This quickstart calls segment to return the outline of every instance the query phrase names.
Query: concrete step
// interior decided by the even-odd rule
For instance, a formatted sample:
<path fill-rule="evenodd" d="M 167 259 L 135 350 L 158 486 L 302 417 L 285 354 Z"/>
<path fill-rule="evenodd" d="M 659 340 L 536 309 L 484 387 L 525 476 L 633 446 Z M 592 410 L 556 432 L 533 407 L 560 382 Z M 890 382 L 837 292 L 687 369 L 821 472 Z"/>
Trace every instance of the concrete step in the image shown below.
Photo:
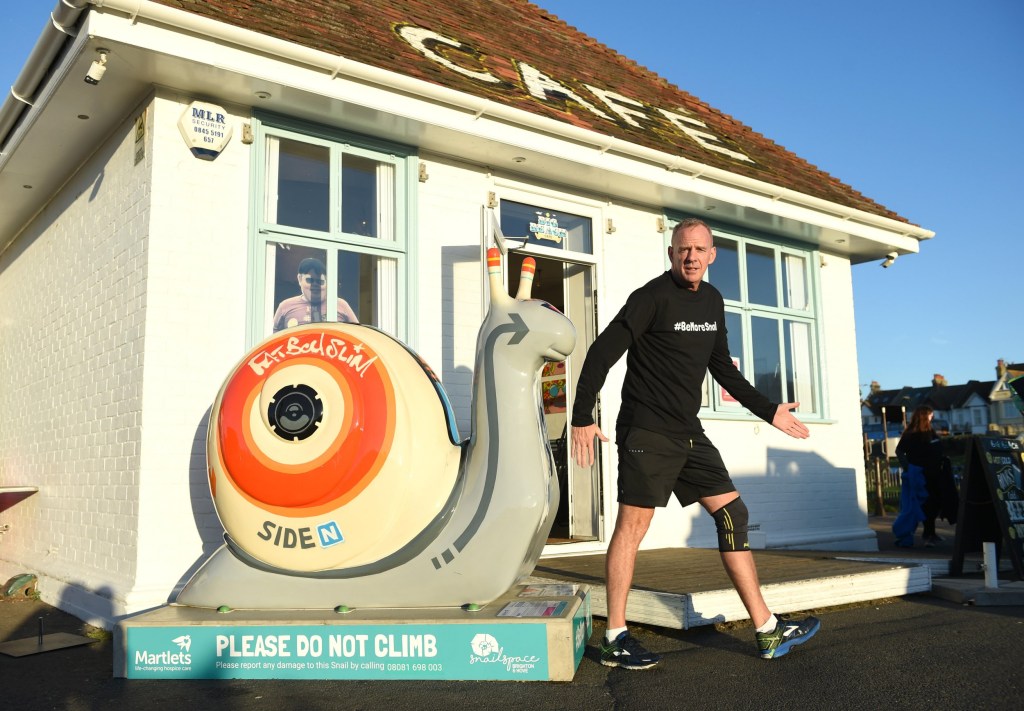
<path fill-rule="evenodd" d="M 938 597 L 958 603 L 979 606 L 1017 606 L 1024 605 L 1024 581 L 998 580 L 998 587 L 986 588 L 984 580 L 975 578 L 941 578 L 933 581 L 932 594 Z"/>

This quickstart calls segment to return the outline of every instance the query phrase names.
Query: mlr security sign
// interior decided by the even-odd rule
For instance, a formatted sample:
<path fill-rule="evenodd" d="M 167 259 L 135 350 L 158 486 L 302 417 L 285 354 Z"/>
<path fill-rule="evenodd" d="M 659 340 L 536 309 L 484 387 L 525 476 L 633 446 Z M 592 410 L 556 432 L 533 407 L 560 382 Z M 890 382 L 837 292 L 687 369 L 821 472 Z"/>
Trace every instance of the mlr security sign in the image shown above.
<path fill-rule="evenodd" d="M 204 102 L 194 101 L 186 109 L 179 120 L 179 129 L 190 150 L 195 157 L 205 160 L 213 160 L 220 154 L 231 138 L 233 130 L 228 120 L 225 110 L 220 106 Z"/>

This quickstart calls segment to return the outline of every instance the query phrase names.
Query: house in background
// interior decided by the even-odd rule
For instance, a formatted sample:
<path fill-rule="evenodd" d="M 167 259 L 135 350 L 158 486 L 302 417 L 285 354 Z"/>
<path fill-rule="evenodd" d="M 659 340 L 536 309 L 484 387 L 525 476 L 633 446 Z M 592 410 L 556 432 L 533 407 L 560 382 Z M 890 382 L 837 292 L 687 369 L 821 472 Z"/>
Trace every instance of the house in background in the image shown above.
<path fill-rule="evenodd" d="M 989 412 L 988 397 L 994 385 L 993 381 L 982 382 L 971 380 L 964 384 L 933 388 L 927 401 L 935 411 L 935 417 L 949 422 L 949 434 L 986 434 L 989 430 Z"/>
<path fill-rule="evenodd" d="M 486 305 L 484 249 L 496 241 L 506 249 L 510 276 L 527 255 L 538 261 L 533 293 L 563 311 L 575 324 L 579 343 L 562 372 L 548 374 L 571 412 L 575 379 L 589 344 L 635 288 L 667 268 L 666 249 L 673 223 L 693 215 L 712 222 L 718 252 L 708 278 L 725 296 L 730 351 L 743 374 L 777 402 L 797 401 L 812 438 L 793 441 L 748 413 L 708 378 L 701 416 L 749 504 L 756 547 L 876 550 L 867 515 L 858 409 L 852 267 L 893 253 L 912 254 L 932 234 L 525 0 L 379 3 L 368 0 L 310 3 L 299 0 L 63 0 L 38 21 L 42 32 L 0 114 L 0 302 L 9 306 L 0 320 L 0 487 L 36 486 L 39 492 L 3 513 L 0 577 L 27 571 L 37 574 L 43 599 L 98 624 L 165 603 L 221 541 L 223 532 L 210 500 L 204 450 L 210 404 L 230 369 L 274 329 L 277 304 L 298 294 L 297 266 L 311 257 L 325 264 L 328 318 L 337 318 L 342 298 L 360 318 L 410 344 L 443 381 L 462 437 L 469 433 L 476 332 Z M 561 402 L 545 414 L 548 436 L 564 477 L 562 509 L 544 555 L 602 552 L 615 524 L 616 447 L 604 445 L 597 465 L 581 469 L 568 460 Z M 656 515 L 646 546 L 716 546 L 713 522 L 696 509 L 672 505 Z M 623 361 L 609 374 L 597 418 L 604 432 L 613 433 L 624 369 Z"/>
<path fill-rule="evenodd" d="M 865 444 L 865 451 L 879 454 L 884 451 L 890 457 L 895 456 L 895 447 L 913 412 L 919 406 L 924 405 L 932 388 L 913 388 L 905 386 L 897 390 L 882 390 L 877 382 L 871 382 L 871 392 L 861 402 L 862 433 Z M 945 422 L 936 414 L 939 421 L 935 426 L 942 427 Z M 875 443 L 884 443 L 884 450 L 881 445 Z"/>
<path fill-rule="evenodd" d="M 989 408 L 990 431 L 1006 436 L 1019 436 L 1024 434 L 1024 415 L 1020 398 L 1015 396 L 1014 391 L 1009 387 L 1008 383 L 1016 378 L 1024 377 L 1024 363 L 1008 364 L 1001 358 L 997 363 L 996 370 L 997 378 L 989 395 Z"/>
<path fill-rule="evenodd" d="M 1007 383 L 1015 377 L 1024 376 L 1024 364 L 1008 365 L 1001 358 L 996 365 L 997 381 L 971 381 L 957 385 L 949 385 L 943 376 L 936 374 L 930 387 L 911 388 L 905 387 L 895 390 L 883 390 L 873 381 L 869 395 L 861 403 L 862 425 L 865 439 L 870 442 L 899 437 L 917 406 L 926 405 L 934 409 L 933 427 L 941 434 L 962 435 L 991 435 L 1016 436 L 1024 432 L 1024 417 Z"/>

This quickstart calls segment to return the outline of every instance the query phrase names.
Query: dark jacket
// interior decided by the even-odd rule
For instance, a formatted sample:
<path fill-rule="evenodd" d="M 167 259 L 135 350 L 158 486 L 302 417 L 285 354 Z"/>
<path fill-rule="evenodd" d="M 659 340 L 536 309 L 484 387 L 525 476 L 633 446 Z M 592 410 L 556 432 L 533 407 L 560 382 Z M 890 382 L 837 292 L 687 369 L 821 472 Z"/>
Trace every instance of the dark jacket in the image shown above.
<path fill-rule="evenodd" d="M 922 468 L 927 490 L 927 500 L 924 506 L 925 514 L 928 519 L 943 518 L 953 525 L 957 521 L 959 498 L 956 489 L 949 460 L 944 454 L 941 441 L 933 430 L 923 432 L 913 432 L 905 431 L 896 447 L 896 455 L 905 470 L 911 464 Z"/>

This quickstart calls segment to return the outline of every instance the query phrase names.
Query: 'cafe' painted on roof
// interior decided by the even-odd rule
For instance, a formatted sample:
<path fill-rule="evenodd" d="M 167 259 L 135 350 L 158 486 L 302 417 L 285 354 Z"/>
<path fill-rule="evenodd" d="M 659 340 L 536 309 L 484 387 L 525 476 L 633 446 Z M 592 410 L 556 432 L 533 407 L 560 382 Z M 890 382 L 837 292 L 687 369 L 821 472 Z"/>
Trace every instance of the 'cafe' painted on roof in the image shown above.
<path fill-rule="evenodd" d="M 671 111 L 665 108 L 653 107 L 610 90 L 604 90 L 590 84 L 584 84 L 587 90 L 618 118 L 611 116 L 561 82 L 548 76 L 526 61 L 510 58 L 509 62 L 515 68 L 522 86 L 530 96 L 544 102 L 556 102 L 562 105 L 572 101 L 602 119 L 613 122 L 620 121 L 634 127 L 650 131 L 657 131 L 672 128 L 688 137 L 704 149 L 722 154 L 740 161 L 754 162 L 750 157 L 725 145 L 720 138 L 712 133 L 707 125 L 681 107 Z M 462 75 L 485 83 L 509 86 L 509 82 L 500 78 L 486 68 L 480 60 L 480 52 L 468 45 L 424 28 L 408 25 L 400 25 L 395 28 L 399 36 L 426 57 Z M 477 65 L 477 69 L 468 68 L 466 64 Z M 453 61 L 453 56 L 463 61 Z"/>

